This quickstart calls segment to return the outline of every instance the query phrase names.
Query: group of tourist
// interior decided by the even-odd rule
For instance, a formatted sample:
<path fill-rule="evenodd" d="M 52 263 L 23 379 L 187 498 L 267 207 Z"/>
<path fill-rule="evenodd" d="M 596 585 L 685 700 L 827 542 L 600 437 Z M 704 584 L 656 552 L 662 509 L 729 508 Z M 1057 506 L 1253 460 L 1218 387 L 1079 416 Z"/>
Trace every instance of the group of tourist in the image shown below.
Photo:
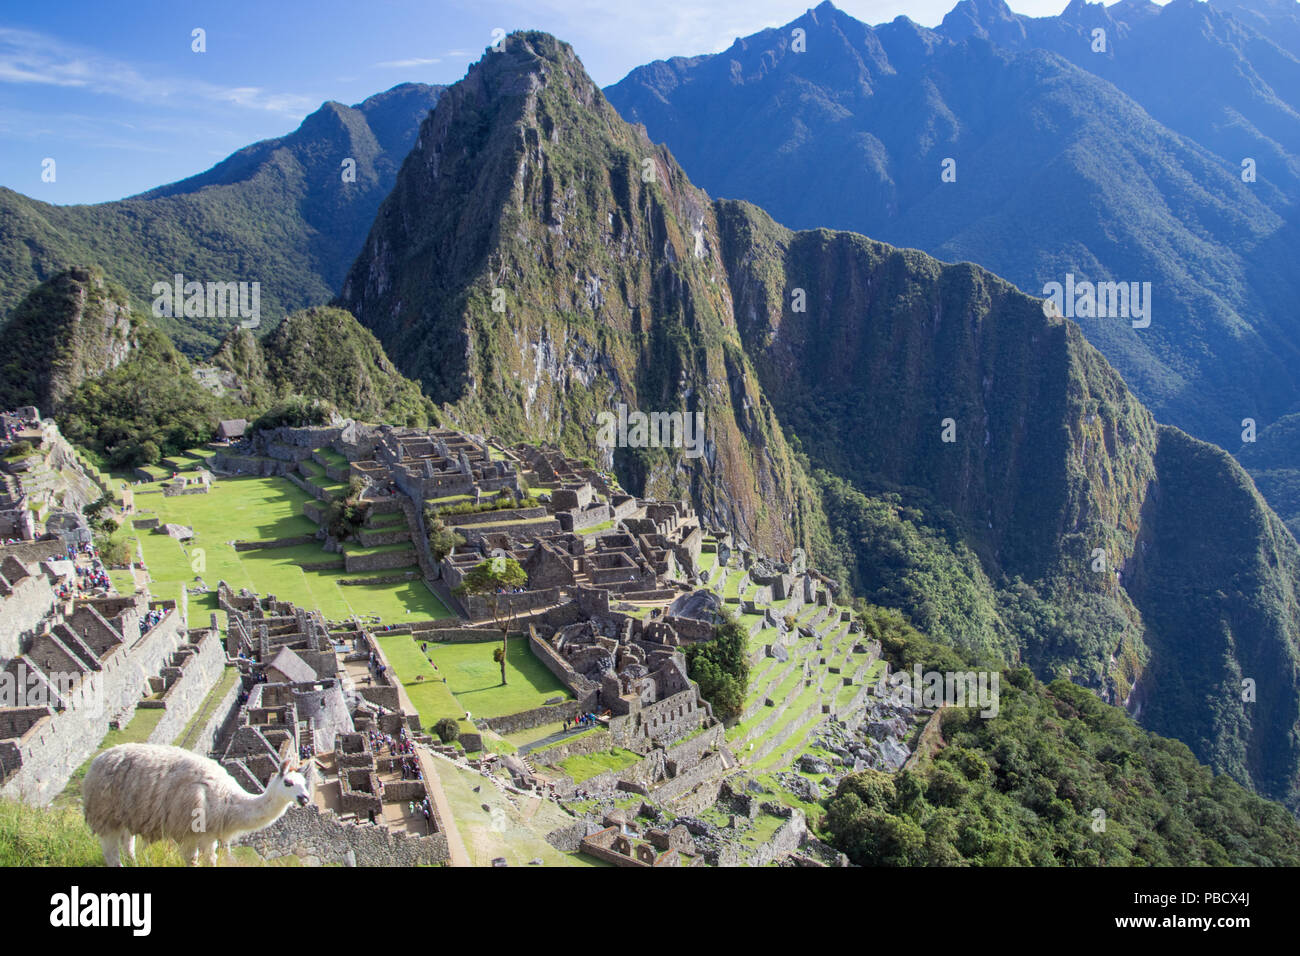
<path fill-rule="evenodd" d="M 414 745 L 405 728 L 401 727 L 397 737 L 373 729 L 369 731 L 369 741 L 373 752 L 377 754 L 383 748 L 387 748 L 389 755 L 414 755 Z"/>
<path fill-rule="evenodd" d="M 166 609 L 162 608 L 153 608 L 148 611 L 140 621 L 140 633 L 142 635 L 159 623 L 166 614 Z"/>
<path fill-rule="evenodd" d="M 399 766 L 403 779 L 414 780 L 423 780 L 422 770 L 416 757 L 413 754 L 402 756 Z"/>
<path fill-rule="evenodd" d="M 99 558 L 98 551 L 89 543 L 69 545 L 66 550 L 68 560 L 76 562 L 80 554 L 86 561 L 76 564 L 76 590 L 79 595 L 99 589 L 112 590 L 112 585 L 107 570 Z M 61 585 L 57 590 L 60 599 L 68 600 L 75 596 L 69 586 Z"/>
<path fill-rule="evenodd" d="M 19 432 L 25 429 L 37 426 L 39 423 L 31 420 L 23 421 L 14 416 L 5 415 L 0 421 L 3 427 L 3 438 L 2 442 L 6 447 L 17 440 Z"/>
<path fill-rule="evenodd" d="M 597 722 L 597 718 L 596 713 L 590 713 L 580 714 L 575 718 L 568 718 L 563 721 L 563 730 L 567 732 L 571 728 L 575 729 L 579 727 L 587 728 L 596 726 Z"/>
<path fill-rule="evenodd" d="M 409 802 L 408 807 L 410 811 L 413 815 L 418 814 L 423 816 L 426 822 L 426 826 L 429 833 L 433 832 L 431 820 L 432 814 L 432 810 L 430 801 L 427 795 L 418 803 L 413 801 Z"/>

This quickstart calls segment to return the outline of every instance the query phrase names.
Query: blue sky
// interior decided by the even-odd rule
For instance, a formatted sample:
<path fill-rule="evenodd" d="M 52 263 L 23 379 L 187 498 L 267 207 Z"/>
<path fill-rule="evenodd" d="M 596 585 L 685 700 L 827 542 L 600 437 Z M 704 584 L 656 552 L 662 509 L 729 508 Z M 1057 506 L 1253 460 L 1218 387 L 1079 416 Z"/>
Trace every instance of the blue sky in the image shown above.
<path fill-rule="evenodd" d="M 637 65 L 667 56 L 719 52 L 741 36 L 791 21 L 813 4 L 808 0 L 456 0 L 255 0 L 186 3 L 175 0 L 60 0 L 54 3 L 8 4 L 0 18 L 0 185 L 54 203 L 94 202 L 120 198 L 203 171 L 243 145 L 288 132 L 327 98 L 352 104 L 403 81 L 453 83 L 493 40 L 492 30 L 543 29 L 571 43 L 596 81 L 603 86 L 616 81 Z M 879 24 L 902 13 L 927 26 L 936 25 L 956 0 L 836 0 L 837 6 L 863 21 Z M 1012 9 L 1035 16 L 1059 13 L 1066 0 L 1012 0 Z M 206 53 L 192 51 L 193 29 L 206 31 Z M 42 181 L 43 160 L 54 159 L 55 182 Z"/>

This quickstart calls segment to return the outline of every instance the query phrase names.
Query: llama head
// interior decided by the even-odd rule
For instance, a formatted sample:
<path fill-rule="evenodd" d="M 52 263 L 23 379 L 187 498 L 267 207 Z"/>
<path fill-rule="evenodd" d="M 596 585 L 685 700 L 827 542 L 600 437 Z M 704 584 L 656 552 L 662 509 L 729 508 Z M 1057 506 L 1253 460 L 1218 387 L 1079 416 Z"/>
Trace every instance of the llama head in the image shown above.
<path fill-rule="evenodd" d="M 282 762 L 277 773 L 269 781 L 266 790 L 268 794 L 273 794 L 287 802 L 296 802 L 299 806 L 306 807 L 311 801 L 311 788 L 301 766 L 287 761 Z"/>

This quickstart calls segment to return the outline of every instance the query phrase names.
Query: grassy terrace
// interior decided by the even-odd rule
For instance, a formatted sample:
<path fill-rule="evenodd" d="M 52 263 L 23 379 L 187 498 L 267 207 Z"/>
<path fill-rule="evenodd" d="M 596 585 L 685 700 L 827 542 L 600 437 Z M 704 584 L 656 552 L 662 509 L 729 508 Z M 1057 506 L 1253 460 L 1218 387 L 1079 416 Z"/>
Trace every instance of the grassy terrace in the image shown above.
<path fill-rule="evenodd" d="M 748 648 L 752 652 L 771 643 L 775 642 L 781 633 L 777 627 L 769 627 L 761 630 L 756 634 L 750 638 Z"/>
<path fill-rule="evenodd" d="M 345 456 L 334 450 L 328 447 L 315 449 L 314 452 L 327 462 L 330 465 L 334 467 L 345 468 L 349 466 L 349 462 Z"/>
<path fill-rule="evenodd" d="M 457 494 L 438 498 L 428 499 L 425 503 L 436 510 L 452 507 L 459 504 L 473 501 L 473 496 L 465 494 Z"/>
<path fill-rule="evenodd" d="M 577 784 L 603 773 L 622 770 L 635 764 L 642 757 L 635 752 L 616 747 L 608 750 L 586 755 L 574 755 L 563 760 L 557 766 Z"/>
<path fill-rule="evenodd" d="M 753 766 L 759 771 L 781 769 L 795 759 L 803 750 L 809 733 L 823 718 L 818 702 L 819 692 L 815 684 L 797 698 L 779 724 L 770 730 L 765 739 L 784 737 L 783 743 Z"/>
<path fill-rule="evenodd" d="M 376 634 L 376 640 L 419 714 L 423 726 L 430 729 L 439 719 L 450 717 L 459 721 L 463 730 L 473 730 L 472 725 L 462 719 L 465 709 L 456 699 L 438 671 L 422 654 L 417 643 L 407 634 Z"/>
<path fill-rule="evenodd" d="M 732 598 L 739 599 L 740 595 L 740 583 L 744 575 L 744 571 L 734 571 L 728 575 L 723 594 L 724 598 Z"/>
<path fill-rule="evenodd" d="M 208 594 L 190 596 L 195 613 L 216 610 L 216 584 L 225 579 L 235 591 L 245 586 L 263 595 L 270 593 L 308 609 L 317 609 L 332 620 L 375 615 L 387 623 L 451 617 L 451 613 L 420 580 L 385 585 L 343 586 L 338 581 L 351 576 L 341 568 L 307 571 L 302 564 L 337 562 L 342 558 L 313 543 L 284 548 L 235 551 L 233 540 L 265 540 L 314 534 L 317 526 L 301 512 L 309 496 L 286 478 L 243 477 L 217 480 L 209 494 L 165 498 L 152 486 L 136 486 L 136 505 L 139 515 L 193 527 L 196 539 L 184 545 L 167 536 L 124 529 L 123 533 L 139 541 L 156 592 L 174 594 L 180 586 L 192 586 L 200 576 L 211 590 Z"/>
<path fill-rule="evenodd" d="M 439 759 L 434 764 L 457 827 L 473 866 L 488 867 L 494 858 L 504 857 L 512 867 L 526 867 L 531 860 L 540 858 L 546 867 L 563 866 L 603 867 L 612 865 L 580 853 L 563 853 L 549 844 L 543 837 L 549 830 L 572 824 L 572 817 L 551 801 L 541 801 L 535 806 L 520 807 L 494 787 L 483 785 L 483 779 L 478 773 Z"/>
<path fill-rule="evenodd" d="M 728 743 L 738 744 L 746 740 L 755 728 L 771 716 L 773 709 L 761 705 L 752 716 L 730 728 L 724 733 Z M 797 664 L 771 692 L 763 694 L 772 697 L 777 707 L 802 682 L 802 668 Z M 755 740 L 755 747 L 761 741 Z"/>
<path fill-rule="evenodd" d="M 500 645 L 495 642 L 455 644 L 451 643 L 430 643 L 428 653 L 440 677 L 447 678 L 447 686 L 466 711 L 477 717 L 491 717 L 520 712 L 542 706 L 546 700 L 558 697 L 568 701 L 572 696 L 532 652 L 525 637 L 512 635 L 507 644 L 507 684 L 501 685 L 500 665 L 493 660 L 493 650 Z M 417 643 L 407 635 L 406 640 L 419 652 Z"/>

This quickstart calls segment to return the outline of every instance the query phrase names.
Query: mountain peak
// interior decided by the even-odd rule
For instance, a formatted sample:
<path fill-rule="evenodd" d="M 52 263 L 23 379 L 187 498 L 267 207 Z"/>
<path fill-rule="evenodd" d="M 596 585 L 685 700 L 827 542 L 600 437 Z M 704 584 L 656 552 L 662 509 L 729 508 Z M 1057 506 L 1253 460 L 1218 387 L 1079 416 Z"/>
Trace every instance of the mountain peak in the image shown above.
<path fill-rule="evenodd" d="M 956 42 L 972 36 L 997 42 L 1023 38 L 1025 32 L 1019 15 L 1015 14 L 1004 0 L 961 0 L 944 18 L 937 31 Z"/>

